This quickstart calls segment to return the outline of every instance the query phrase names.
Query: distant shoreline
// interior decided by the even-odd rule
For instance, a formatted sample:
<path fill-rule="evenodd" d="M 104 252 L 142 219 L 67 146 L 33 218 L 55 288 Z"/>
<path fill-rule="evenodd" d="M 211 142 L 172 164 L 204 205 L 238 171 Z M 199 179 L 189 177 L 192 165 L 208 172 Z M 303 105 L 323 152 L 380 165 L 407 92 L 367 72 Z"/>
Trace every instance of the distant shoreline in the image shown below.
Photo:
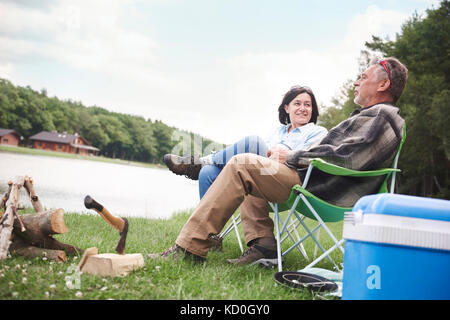
<path fill-rule="evenodd" d="M 160 168 L 164 169 L 166 166 L 159 164 L 155 164 L 133 161 L 119 159 L 115 159 L 106 157 L 98 156 L 83 156 L 69 153 L 28 148 L 26 147 L 20 147 L 5 145 L 0 145 L 0 153 L 4 152 L 24 154 L 35 155 L 73 159 L 87 160 L 94 161 L 119 164 L 136 166 L 140 167 L 155 168 Z"/>

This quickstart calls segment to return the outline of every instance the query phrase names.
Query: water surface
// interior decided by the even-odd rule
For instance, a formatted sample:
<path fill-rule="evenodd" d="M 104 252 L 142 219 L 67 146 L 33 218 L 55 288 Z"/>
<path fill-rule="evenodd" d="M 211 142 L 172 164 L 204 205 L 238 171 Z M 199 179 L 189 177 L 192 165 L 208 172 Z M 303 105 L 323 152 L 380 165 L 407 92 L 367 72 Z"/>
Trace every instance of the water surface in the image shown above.
<path fill-rule="evenodd" d="M 175 175 L 166 169 L 148 168 L 127 165 L 84 160 L 70 159 L 33 155 L 29 155 L 1 152 L 0 157 L 0 191 L 2 196 L 7 189 L 7 182 L 11 180 L 18 175 L 22 176 L 27 175 L 33 179 L 36 192 L 45 208 L 63 208 L 65 212 L 94 212 L 85 208 L 83 202 L 85 196 L 89 195 L 98 201 L 112 213 L 116 215 L 137 217 L 160 218 L 168 218 L 175 212 L 193 208 L 197 205 L 199 199 L 197 182 Z M 20 199 L 23 206 L 31 206 L 27 193 L 23 189 Z"/>

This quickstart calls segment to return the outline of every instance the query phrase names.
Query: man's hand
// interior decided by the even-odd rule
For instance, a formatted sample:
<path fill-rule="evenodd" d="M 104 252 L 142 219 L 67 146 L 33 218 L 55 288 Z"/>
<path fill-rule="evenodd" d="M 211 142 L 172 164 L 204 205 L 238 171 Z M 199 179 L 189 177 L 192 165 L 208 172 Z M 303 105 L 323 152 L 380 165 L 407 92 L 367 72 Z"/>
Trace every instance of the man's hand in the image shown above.
<path fill-rule="evenodd" d="M 287 156 L 287 155 L 290 150 L 287 146 L 281 144 L 277 144 L 270 149 L 268 150 L 267 155 L 270 159 L 277 161 L 284 164 L 286 162 Z"/>

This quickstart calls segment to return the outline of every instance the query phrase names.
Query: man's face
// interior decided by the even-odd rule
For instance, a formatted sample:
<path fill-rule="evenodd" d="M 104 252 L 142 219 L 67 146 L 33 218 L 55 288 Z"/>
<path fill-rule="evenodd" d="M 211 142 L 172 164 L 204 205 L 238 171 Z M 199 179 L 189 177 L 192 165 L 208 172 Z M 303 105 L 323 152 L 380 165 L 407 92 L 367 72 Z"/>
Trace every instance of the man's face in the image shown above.
<path fill-rule="evenodd" d="M 379 82 L 377 79 L 375 71 L 378 66 L 376 65 L 372 65 L 363 72 L 358 80 L 354 83 L 355 89 L 355 95 L 354 102 L 362 107 L 367 107 L 372 105 L 376 103 L 374 99 L 377 93 L 377 90 L 379 86 Z"/>

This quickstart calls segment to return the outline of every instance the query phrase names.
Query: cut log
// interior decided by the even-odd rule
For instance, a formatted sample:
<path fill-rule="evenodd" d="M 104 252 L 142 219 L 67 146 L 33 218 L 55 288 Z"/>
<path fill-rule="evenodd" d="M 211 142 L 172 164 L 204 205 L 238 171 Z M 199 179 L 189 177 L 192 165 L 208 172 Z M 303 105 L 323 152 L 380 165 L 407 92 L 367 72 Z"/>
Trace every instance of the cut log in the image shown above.
<path fill-rule="evenodd" d="M 64 222 L 64 209 L 57 209 L 51 210 L 29 214 L 24 214 L 20 215 L 23 222 L 27 231 L 23 236 L 32 238 L 35 235 L 42 236 L 42 234 L 46 235 L 63 234 L 68 232 L 68 228 L 66 226 Z M 15 222 L 15 227 L 18 227 L 17 222 Z"/>
<path fill-rule="evenodd" d="M 13 234 L 15 238 L 18 238 L 29 245 L 41 248 L 57 250 L 63 250 L 68 254 L 82 254 L 84 250 L 71 245 L 62 243 L 52 237 L 55 234 L 63 234 L 69 231 L 65 224 L 63 219 L 64 211 L 63 209 L 56 209 L 37 213 L 20 215 L 21 219 L 27 231 L 21 233 L 19 221 L 16 219 L 14 222 L 14 227 Z"/>
<path fill-rule="evenodd" d="M 20 190 L 24 183 L 24 177 L 19 176 L 14 179 L 12 183 L 12 187 L 10 193 L 6 202 L 6 209 L 4 214 L 1 219 L 0 226 L 0 260 L 5 259 L 7 256 L 9 248 L 11 241 L 11 236 L 15 217 L 15 213 L 18 207 Z"/>
<path fill-rule="evenodd" d="M 45 258 L 51 261 L 62 262 L 67 262 L 67 257 L 64 250 L 55 250 L 35 247 L 27 244 L 20 240 L 15 240 L 11 245 L 9 249 L 11 253 L 20 255 L 29 258 L 34 258 L 38 257 L 41 258 Z"/>

